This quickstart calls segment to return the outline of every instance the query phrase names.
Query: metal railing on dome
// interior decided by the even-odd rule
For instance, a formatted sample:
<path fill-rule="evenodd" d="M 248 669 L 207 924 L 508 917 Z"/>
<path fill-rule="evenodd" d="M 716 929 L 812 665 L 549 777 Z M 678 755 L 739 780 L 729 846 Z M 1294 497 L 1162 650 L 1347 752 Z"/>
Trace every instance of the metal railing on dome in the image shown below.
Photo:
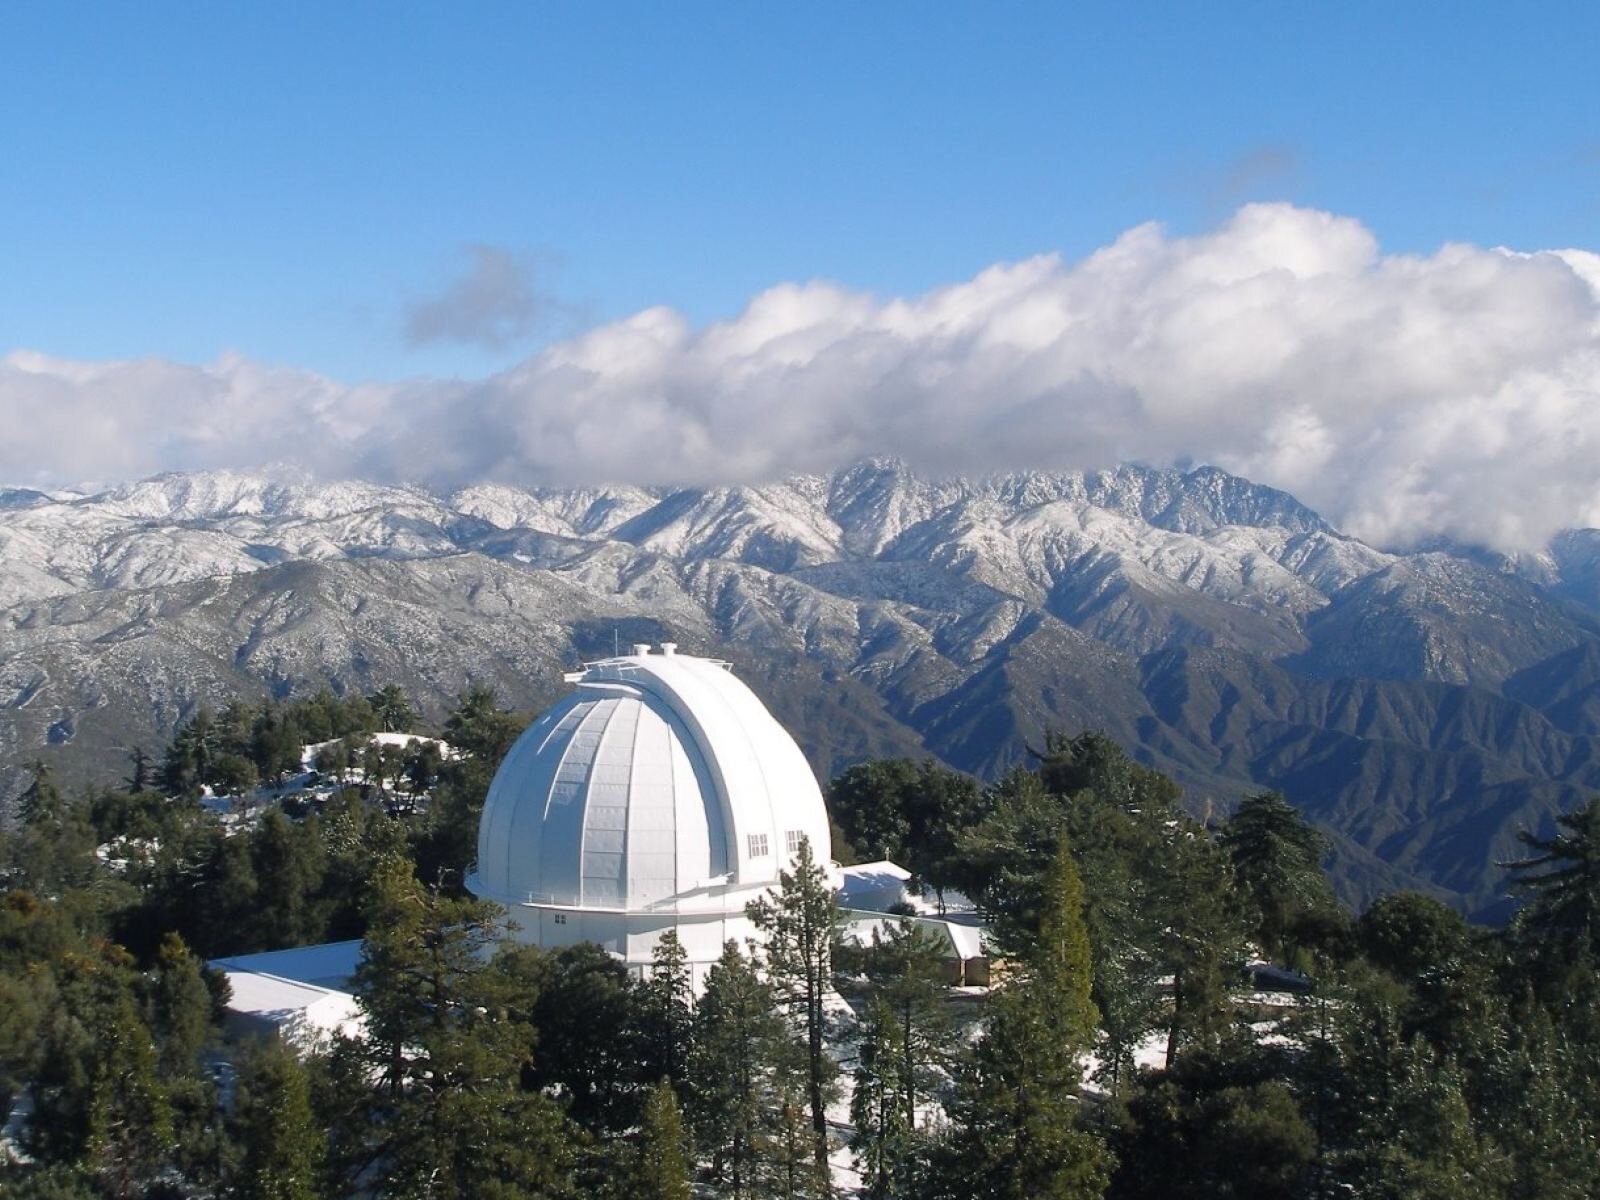
<path fill-rule="evenodd" d="M 723 875 L 700 881 L 691 888 L 668 897 L 631 906 L 602 904 L 579 901 L 568 895 L 525 891 L 515 896 L 492 896 L 497 902 L 567 910 L 577 910 L 601 913 L 662 913 L 719 911 L 722 906 L 711 902 L 724 898 L 714 894 L 730 886 L 731 875 Z"/>

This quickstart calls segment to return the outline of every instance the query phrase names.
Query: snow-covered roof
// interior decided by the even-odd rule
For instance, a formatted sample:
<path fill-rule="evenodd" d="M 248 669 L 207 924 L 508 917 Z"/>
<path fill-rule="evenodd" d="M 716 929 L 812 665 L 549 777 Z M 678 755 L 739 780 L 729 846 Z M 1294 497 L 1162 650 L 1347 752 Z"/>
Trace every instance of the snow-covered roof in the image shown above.
<path fill-rule="evenodd" d="M 676 653 L 669 643 L 658 654 L 636 645 L 633 653 L 594 663 L 566 678 L 578 688 L 538 720 L 514 745 L 492 783 L 480 823 L 477 867 L 468 884 L 475 893 L 496 901 L 644 912 L 688 895 L 774 881 L 801 836 L 824 863 L 832 857 L 829 824 L 820 789 L 800 749 L 754 694 L 720 662 Z"/>
<path fill-rule="evenodd" d="M 882 912 L 894 905 L 906 905 L 919 915 L 943 918 L 949 916 L 964 918 L 961 923 L 972 924 L 976 919 L 976 908 L 965 895 L 949 890 L 937 895 L 925 887 L 918 891 L 911 886 L 912 872 L 889 859 L 842 867 L 840 898 L 844 908 Z"/>
<path fill-rule="evenodd" d="M 930 917 L 913 917 L 897 915 L 881 915 L 874 911 L 850 910 L 847 906 L 845 923 L 842 934 L 845 939 L 864 946 L 870 945 L 875 935 L 881 938 L 887 937 L 892 927 L 908 923 L 931 935 L 946 949 L 948 956 L 966 961 L 986 957 L 987 953 L 983 943 L 984 927 L 977 925 Z"/>
<path fill-rule="evenodd" d="M 248 971 L 224 971 L 232 990 L 228 1005 L 229 1023 L 236 1030 L 258 1035 L 274 1033 L 281 1039 L 303 1049 L 315 1048 L 337 1035 L 358 1037 L 364 1028 L 364 1019 L 355 997 L 348 993 Z"/>
<path fill-rule="evenodd" d="M 983 929 L 977 926 L 947 921 L 940 921 L 956 952 L 957 956 L 964 960 L 968 960 L 985 956 L 986 952 L 982 940 Z"/>
<path fill-rule="evenodd" d="M 360 960 L 363 944 L 361 939 L 343 941 L 215 959 L 209 965 L 225 971 L 260 974 L 288 981 L 326 989 L 343 990 L 348 988 Z"/>
<path fill-rule="evenodd" d="M 843 891 L 847 894 L 853 888 L 881 888 L 905 883 L 913 877 L 909 870 L 890 860 L 884 859 L 871 862 L 852 865 L 841 869 Z"/>
<path fill-rule="evenodd" d="M 211 960 L 209 965 L 223 972 L 229 983 L 228 1025 L 235 1034 L 273 1035 L 302 1049 L 314 1049 L 335 1035 L 360 1036 L 365 1024 L 356 998 L 346 990 L 360 960 L 362 941 L 354 940 Z"/>
<path fill-rule="evenodd" d="M 909 871 L 888 860 L 880 860 L 875 862 L 853 865 L 841 869 L 840 902 L 847 908 L 876 911 L 887 911 L 892 905 L 909 902 L 912 894 L 907 886 L 912 876 Z"/>
<path fill-rule="evenodd" d="M 246 971 L 225 971 L 232 989 L 228 1006 L 231 1011 L 255 1015 L 285 1015 L 302 1011 L 329 996 L 348 995 L 337 991 L 265 974 Z"/>

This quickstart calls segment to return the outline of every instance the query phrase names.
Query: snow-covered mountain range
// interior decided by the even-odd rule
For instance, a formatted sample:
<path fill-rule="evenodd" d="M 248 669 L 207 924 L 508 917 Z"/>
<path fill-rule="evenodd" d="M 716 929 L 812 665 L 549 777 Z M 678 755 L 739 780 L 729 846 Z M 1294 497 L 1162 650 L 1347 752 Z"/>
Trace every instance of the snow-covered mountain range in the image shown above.
<path fill-rule="evenodd" d="M 869 753 L 929 753 L 987 775 L 1007 768 L 1049 727 L 1102 727 L 1187 784 L 1197 804 L 1230 804 L 1255 785 L 1281 786 L 1335 834 L 1342 877 L 1354 897 L 1397 882 L 1436 888 L 1480 908 L 1494 903 L 1492 857 L 1509 853 L 1518 822 L 1540 823 L 1600 778 L 1600 532 L 1565 533 L 1544 553 L 1512 561 L 1451 548 L 1391 554 L 1345 536 L 1290 496 L 1207 467 L 1183 473 L 1129 465 L 1101 472 L 1025 473 L 978 479 L 924 479 L 897 462 L 869 460 L 830 477 L 803 476 L 756 488 L 547 490 L 483 484 L 447 496 L 355 481 L 321 483 L 286 472 L 164 475 L 84 497 L 0 488 L 0 761 L 15 767 L 43 755 L 83 774 L 109 771 L 127 746 L 156 743 L 197 704 L 239 692 L 402 683 L 436 711 L 470 679 L 491 681 L 508 702 L 538 704 L 559 691 L 558 668 L 628 641 L 666 637 L 737 660 L 827 771 Z"/>

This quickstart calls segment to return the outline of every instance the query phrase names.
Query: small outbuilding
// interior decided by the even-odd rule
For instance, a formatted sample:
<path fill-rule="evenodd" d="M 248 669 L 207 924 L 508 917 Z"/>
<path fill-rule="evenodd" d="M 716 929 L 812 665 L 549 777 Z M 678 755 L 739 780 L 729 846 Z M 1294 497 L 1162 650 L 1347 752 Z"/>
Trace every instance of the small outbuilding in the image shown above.
<path fill-rule="evenodd" d="M 231 1040 L 246 1038 L 276 1039 L 301 1050 L 315 1049 L 338 1035 L 359 1037 L 364 1025 L 356 999 L 348 990 L 361 956 L 362 941 L 353 940 L 212 960 L 208 965 L 222 973 L 231 987 L 223 1033 Z"/>

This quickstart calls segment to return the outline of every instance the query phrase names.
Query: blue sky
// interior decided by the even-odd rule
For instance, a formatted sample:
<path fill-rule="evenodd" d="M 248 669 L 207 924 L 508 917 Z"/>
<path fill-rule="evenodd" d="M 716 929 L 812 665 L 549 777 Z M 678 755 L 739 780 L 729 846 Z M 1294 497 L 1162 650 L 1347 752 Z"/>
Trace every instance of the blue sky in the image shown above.
<path fill-rule="evenodd" d="M 146 356 L 206 364 L 225 351 L 354 380 L 483 374 L 522 359 L 544 341 L 660 304 L 699 324 L 738 313 L 752 295 L 782 280 L 828 279 L 878 295 L 909 295 L 1044 251 L 1079 258 L 1147 219 L 1185 235 L 1216 228 L 1245 200 L 1284 200 L 1357 218 L 1390 253 L 1430 253 L 1447 240 L 1534 250 L 1600 243 L 1600 7 L 1593 4 L 635 5 L 26 4 L 0 6 L 0 345 L 84 360 Z M 542 318 L 493 345 L 406 337 L 407 316 L 466 270 L 471 245 L 495 247 L 528 269 Z"/>

